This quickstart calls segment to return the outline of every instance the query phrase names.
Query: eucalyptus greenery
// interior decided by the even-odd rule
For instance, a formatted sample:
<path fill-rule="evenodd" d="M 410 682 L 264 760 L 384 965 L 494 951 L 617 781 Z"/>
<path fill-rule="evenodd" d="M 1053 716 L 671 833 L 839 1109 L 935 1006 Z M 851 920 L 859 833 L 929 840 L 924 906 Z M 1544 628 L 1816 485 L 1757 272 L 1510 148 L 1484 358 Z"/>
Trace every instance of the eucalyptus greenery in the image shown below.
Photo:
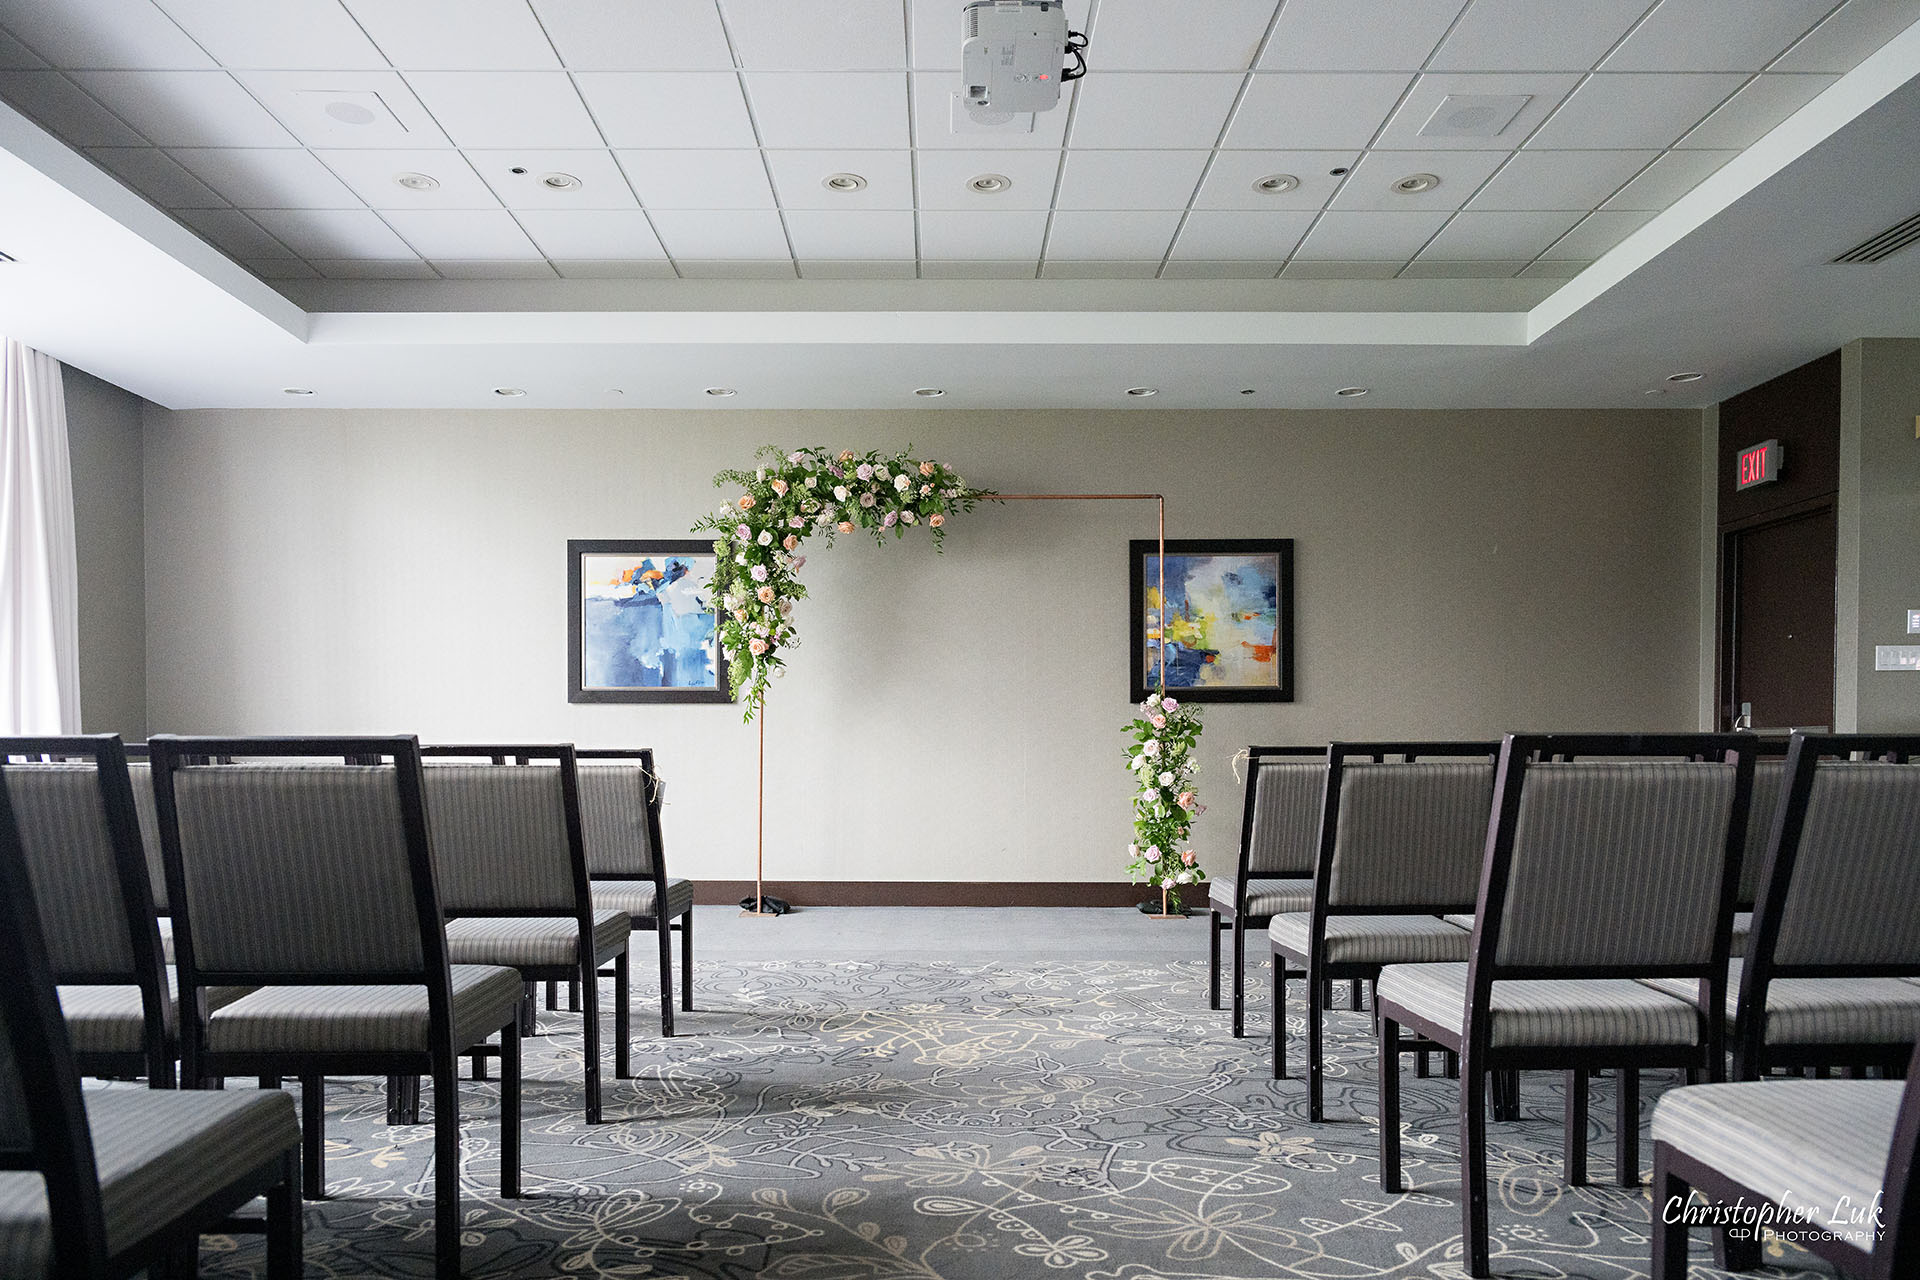
<path fill-rule="evenodd" d="M 1195 752 L 1202 730 L 1199 707 L 1182 704 L 1161 689 L 1142 703 L 1139 715 L 1125 729 L 1131 743 L 1126 754 L 1137 784 L 1133 803 L 1135 842 L 1129 845 L 1129 872 L 1134 881 L 1162 889 L 1169 912 L 1181 911 L 1181 890 L 1206 878 L 1190 842 L 1192 821 L 1205 808 L 1199 804 L 1194 780 L 1198 767 Z"/>

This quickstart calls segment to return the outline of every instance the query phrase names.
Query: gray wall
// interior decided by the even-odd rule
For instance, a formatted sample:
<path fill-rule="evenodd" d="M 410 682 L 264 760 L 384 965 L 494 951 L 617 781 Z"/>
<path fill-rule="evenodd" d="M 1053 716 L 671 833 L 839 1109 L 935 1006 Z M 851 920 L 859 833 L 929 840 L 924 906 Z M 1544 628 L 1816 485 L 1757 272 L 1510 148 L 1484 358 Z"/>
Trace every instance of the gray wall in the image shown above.
<path fill-rule="evenodd" d="M 129 740 L 143 740 L 147 733 L 146 703 L 145 580 L 141 398 L 71 367 L 63 371 L 75 513 L 79 600 L 78 657 L 84 731 L 118 733 Z"/>
<path fill-rule="evenodd" d="M 747 464 L 761 443 L 917 450 L 1000 492 L 1164 490 L 1170 537 L 1290 536 L 1297 540 L 1297 703 L 1209 709 L 1198 845 L 1207 867 L 1230 869 L 1240 804 L 1229 758 L 1241 746 L 1374 736 L 1494 735 L 1506 729 L 1690 729 L 1696 721 L 1699 613 L 1700 418 L 1697 412 L 979 413 L 149 411 L 147 438 L 149 703 L 154 731 L 409 731 L 437 740 L 523 739 L 656 747 L 671 782 L 668 824 L 677 871 L 715 879 L 752 876 L 755 732 L 727 707 L 570 706 L 565 700 L 566 539 L 679 536 L 719 499 L 712 473 Z M 882 549 L 851 539 L 809 558 L 798 648 L 766 718 L 769 877 L 794 879 L 1116 881 L 1130 831 L 1120 728 L 1128 718 L 1125 542 L 1154 532 L 1146 503 L 990 505 L 953 521 L 943 557 L 921 536 Z"/>
<path fill-rule="evenodd" d="M 1905 634 L 1907 610 L 1920 608 L 1920 439 L 1916 439 L 1916 415 L 1920 413 L 1920 339 L 1866 339 L 1843 349 L 1842 492 L 1839 662 L 1837 700 L 1843 711 L 1851 701 L 1859 732 L 1920 732 L 1920 673 L 1875 671 L 1875 646 L 1920 644 L 1920 637 Z"/>

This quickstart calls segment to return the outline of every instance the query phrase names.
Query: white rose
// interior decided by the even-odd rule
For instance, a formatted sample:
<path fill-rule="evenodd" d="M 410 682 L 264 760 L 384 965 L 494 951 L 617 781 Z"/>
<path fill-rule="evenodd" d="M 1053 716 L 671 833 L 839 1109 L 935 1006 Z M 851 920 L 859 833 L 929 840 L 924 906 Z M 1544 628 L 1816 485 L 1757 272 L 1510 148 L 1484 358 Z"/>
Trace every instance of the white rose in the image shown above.
<path fill-rule="evenodd" d="M 838 501 L 846 501 L 849 491 L 844 485 L 836 485 L 833 490 L 834 497 Z"/>
<path fill-rule="evenodd" d="M 816 489 L 818 484 L 818 477 L 813 475 L 808 475 L 805 481 L 805 487 L 809 489 Z"/>
<path fill-rule="evenodd" d="M 1174 773 L 1170 770 L 1161 772 L 1158 778 L 1159 784 L 1163 787 L 1168 787 L 1172 785 L 1175 779 Z"/>
<path fill-rule="evenodd" d="M 773 537 L 770 531 L 763 530 L 758 536 L 756 540 L 760 546 L 769 546 L 773 541 Z"/>
<path fill-rule="evenodd" d="M 904 493 L 910 488 L 910 482 L 906 475 L 899 475 L 894 477 L 893 484 L 897 491 Z"/>
<path fill-rule="evenodd" d="M 1189 871 L 1180 871 L 1175 878 L 1179 884 L 1185 884 L 1192 883 L 1193 879 L 1193 874 Z"/>
<path fill-rule="evenodd" d="M 1157 861 L 1162 853 L 1157 845 L 1150 845 L 1143 853 L 1144 858 L 1149 861 Z"/>
<path fill-rule="evenodd" d="M 1134 771 L 1138 771 L 1146 766 L 1147 762 L 1143 756 L 1136 755 L 1131 761 L 1129 765 L 1130 770 Z"/>
<path fill-rule="evenodd" d="M 1150 739 L 1142 745 L 1141 753 L 1148 757 L 1155 757 L 1159 755 L 1160 751 L 1160 745 L 1158 741 Z"/>

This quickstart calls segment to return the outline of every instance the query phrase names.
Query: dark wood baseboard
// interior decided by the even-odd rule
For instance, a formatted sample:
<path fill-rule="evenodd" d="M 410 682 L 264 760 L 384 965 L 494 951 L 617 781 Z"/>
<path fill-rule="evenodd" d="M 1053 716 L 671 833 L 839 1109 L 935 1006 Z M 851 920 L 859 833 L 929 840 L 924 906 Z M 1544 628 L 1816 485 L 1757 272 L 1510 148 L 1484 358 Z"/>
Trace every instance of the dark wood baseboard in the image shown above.
<path fill-rule="evenodd" d="M 797 906 L 1028 907 L 1129 907 L 1158 896 L 1143 885 L 1110 882 L 766 881 L 763 891 Z M 753 881 L 695 881 L 695 903 L 705 905 L 735 904 L 754 895 Z M 1184 902 L 1205 915 L 1208 888 L 1203 883 L 1184 888 Z"/>

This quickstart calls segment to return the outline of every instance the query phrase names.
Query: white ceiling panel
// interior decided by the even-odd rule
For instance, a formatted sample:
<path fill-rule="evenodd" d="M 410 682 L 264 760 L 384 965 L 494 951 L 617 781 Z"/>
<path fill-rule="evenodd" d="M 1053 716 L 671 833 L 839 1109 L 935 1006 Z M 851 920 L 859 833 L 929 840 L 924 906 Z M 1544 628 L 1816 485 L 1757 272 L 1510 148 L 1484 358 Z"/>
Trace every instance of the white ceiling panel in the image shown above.
<path fill-rule="evenodd" d="M 165 0 L 155 2 L 225 68 L 272 68 L 385 69 L 388 60 L 336 0 Z"/>
<path fill-rule="evenodd" d="M 1245 78 L 1241 75 L 1196 73 L 1118 73 L 1080 81 L 1071 129 L 1071 145 L 1075 148 L 1136 149 L 1212 148 L 1217 142 Z"/>
<path fill-rule="evenodd" d="M 963 38 L 962 31 L 963 0 L 908 0 L 912 63 L 913 68 L 952 72 L 951 82 L 942 85 L 949 91 L 958 91 Z M 1090 0 L 1065 0 L 1069 30 L 1087 32 L 1089 27 Z"/>
<path fill-rule="evenodd" d="M 12 70 L 39 69 L 47 66 L 44 60 L 34 54 L 24 45 L 4 30 L 0 28 L 0 70 Z"/>
<path fill-rule="evenodd" d="M 1297 152 L 1291 151 L 1224 151 L 1216 153 L 1193 205 L 1198 209 L 1283 210 L 1322 209 L 1332 198 L 1346 178 L 1329 172 L 1336 168 L 1348 169 L 1356 163 L 1354 151 Z M 1271 192 L 1256 188 L 1256 182 L 1278 175 L 1294 177 L 1300 184 L 1292 190 Z"/>
<path fill-rule="evenodd" d="M 1721 151 L 1670 151 L 1663 154 L 1601 207 L 1608 210 L 1634 210 L 1657 211 L 1668 207 L 1736 156 L 1739 152 L 1725 150 Z"/>
<path fill-rule="evenodd" d="M 1211 152 L 1204 150 L 1170 151 L 1089 151 L 1076 149 L 1068 153 L 1062 170 L 1056 206 L 1064 210 L 1181 210 L 1189 205 Z"/>
<path fill-rule="evenodd" d="M 525 0 L 341 0 L 395 67 L 401 70 L 533 70 L 558 68 L 560 61 Z"/>
<path fill-rule="evenodd" d="M 653 260 L 614 259 L 610 260 L 581 260 L 567 259 L 553 260 L 551 265 L 562 278 L 575 279 L 674 279 L 677 275 L 671 262 L 662 257 Z"/>
<path fill-rule="evenodd" d="M 327 279 L 366 279 L 387 280 L 410 279 L 434 279 L 438 276 L 427 263 L 414 256 L 400 259 L 310 259 L 311 264 Z"/>
<path fill-rule="evenodd" d="M 176 218 L 222 251 L 235 258 L 282 258 L 295 256 L 294 251 L 277 240 L 247 214 L 231 209 L 183 209 L 174 212 Z"/>
<path fill-rule="evenodd" d="M 1650 0 L 1580 0 L 1579 4 L 1538 0 L 1473 0 L 1429 64 L 1430 70 L 1461 72 L 1517 71 L 1585 71 L 1593 68 L 1647 10 Z"/>
<path fill-rule="evenodd" d="M 730 72 L 588 72 L 573 77 L 609 145 L 618 148 L 742 148 L 759 146 L 741 91 L 738 76 Z"/>
<path fill-rule="evenodd" d="M 503 280 L 554 279 L 558 274 L 549 263 L 538 259 L 491 259 L 457 260 L 435 259 L 431 264 L 436 272 L 444 278 L 455 279 Z"/>
<path fill-rule="evenodd" d="M 254 71 L 238 73 L 236 78 L 304 144 L 314 148 L 448 146 L 449 140 L 401 77 L 393 71 Z"/>
<path fill-rule="evenodd" d="M 1087 211 L 1059 210 L 1053 216 L 1043 250 L 1048 259 L 1156 262 L 1165 255 L 1183 218 L 1178 210 L 1146 211 Z"/>
<path fill-rule="evenodd" d="M 1059 153 L 1035 151 L 945 151 L 923 150 L 914 155 L 919 208 L 930 210 L 999 210 L 1046 209 L 1051 202 L 1060 166 Z M 1011 187 L 997 192 L 982 193 L 969 187 L 972 179 L 993 173 L 1011 180 Z"/>
<path fill-rule="evenodd" d="M 1244 71 L 1251 66 L 1275 12 L 1275 0 L 1209 0 L 1198 20 L 1171 18 L 1164 0 L 1102 0 L 1090 35 L 1088 59 L 1102 71 Z"/>
<path fill-rule="evenodd" d="M 953 99 L 959 89 L 957 73 L 952 77 L 938 73 L 916 73 L 910 77 L 915 147 L 922 149 L 978 149 L 984 147 L 1013 150 L 1059 150 L 1063 144 L 1066 127 L 1076 102 L 1078 81 L 1064 92 L 1057 108 L 1032 118 L 1031 131 L 957 132 L 953 129 Z"/>
<path fill-rule="evenodd" d="M 1467 212 L 1456 215 L 1419 254 L 1426 261 L 1531 261 L 1584 217 L 1582 212 Z"/>
<path fill-rule="evenodd" d="M 911 153 L 905 150 L 891 151 L 767 151 L 765 157 L 780 205 L 787 209 L 836 210 L 912 210 L 914 189 Z M 855 191 L 832 191 L 823 184 L 828 175 L 851 173 L 866 180 L 867 186 Z"/>
<path fill-rule="evenodd" d="M 1811 72 L 1844 73 L 1920 19 L 1912 0 L 1849 0 L 1768 68 L 1777 72 Z"/>
<path fill-rule="evenodd" d="M 548 259 L 664 260 L 665 254 L 647 216 L 638 210 L 540 210 L 523 211 L 517 216 L 521 226 Z"/>
<path fill-rule="evenodd" d="M 1367 153 L 1344 181 L 1330 207 L 1342 210 L 1374 210 L 1398 212 L 1459 209 L 1510 155 L 1505 151 L 1449 151 L 1373 151 Z M 1421 192 L 1396 192 L 1394 183 L 1421 174 L 1439 178 L 1438 185 Z"/>
<path fill-rule="evenodd" d="M 1422 74 L 1379 136 L 1377 147 L 1407 150 L 1479 150 L 1517 147 L 1580 82 L 1577 75 L 1548 73 L 1518 74 Z M 1459 104 L 1458 100 L 1484 96 L 1498 98 L 1525 96 L 1529 101 L 1494 138 L 1422 133 L 1449 97 L 1457 101 L 1449 106 L 1449 115 Z"/>
<path fill-rule="evenodd" d="M 375 209 L 497 209 L 500 201 L 459 152 L 448 150 L 328 150 L 315 153 L 368 206 Z M 395 179 L 402 174 L 422 174 L 435 180 L 439 185 L 429 190 L 417 190 L 403 186 Z"/>
<path fill-rule="evenodd" d="M 761 72 L 742 76 L 762 147 L 780 149 L 905 148 L 912 144 L 905 114 L 906 76 L 896 72 L 857 72 L 837 74 L 797 72 Z"/>
<path fill-rule="evenodd" d="M 94 148 L 88 151 L 89 156 L 154 203 L 164 208 L 172 209 L 225 207 L 229 203 L 159 149 L 148 147 Z"/>
<path fill-rule="evenodd" d="M 621 150 L 615 155 L 644 206 L 651 209 L 774 209 L 775 202 L 762 153 L 756 150 Z"/>
<path fill-rule="evenodd" d="M 1323 214 L 1296 251 L 1296 257 L 1310 260 L 1404 262 L 1411 259 L 1452 216 L 1446 212 L 1412 212 L 1336 211 Z"/>
<path fill-rule="evenodd" d="M 1047 213 L 1032 211 L 927 211 L 920 214 L 920 252 L 922 260 L 968 260 L 1036 263 L 1040 255 L 1047 224 Z"/>
<path fill-rule="evenodd" d="M 801 69 L 819 71 L 891 70 L 906 67 L 905 11 L 898 0 L 814 0 L 810 3 L 796 3 L 792 0 L 718 0 L 740 66 L 747 71 Z"/>
<path fill-rule="evenodd" d="M 667 254 L 677 261 L 788 260 L 792 257 L 778 212 L 749 210 L 705 211 L 655 210 L 651 221 Z"/>
<path fill-rule="evenodd" d="M 364 210 L 259 210 L 251 215 L 267 230 L 301 256 L 310 259 L 367 258 L 400 259 L 412 256 L 412 251 L 377 214 Z"/>
<path fill-rule="evenodd" d="M 1233 150 L 1286 150 L 1357 149 L 1367 145 L 1413 79 L 1409 75 L 1373 73 L 1337 74 L 1301 73 L 1255 73 L 1222 145 Z"/>
<path fill-rule="evenodd" d="M 1632 73 L 1624 74 L 1596 74 L 1585 80 L 1525 145 L 1532 149 L 1666 148 L 1714 110 L 1740 87 L 1746 77 L 1737 73 L 1709 74 Z"/>
<path fill-rule="evenodd" d="M 638 201 L 611 152 L 603 150 L 572 150 L 550 151 L 520 149 L 504 151 L 470 150 L 464 156 L 508 209 L 613 210 L 638 208 Z M 556 188 L 548 181 L 578 179 L 578 187 Z M 580 254 L 575 257 L 601 256 Z"/>
<path fill-rule="evenodd" d="M 387 223 L 421 256 L 429 260 L 529 260 L 542 256 L 512 215 L 503 210 L 391 210 L 383 215 Z"/>
<path fill-rule="evenodd" d="M 146 144 L 146 139 L 80 88 L 61 72 L 50 70 L 0 70 L 0 94 L 10 104 L 73 147 L 131 147 Z"/>
<path fill-rule="evenodd" d="M 1687 149 L 1742 149 L 1751 145 L 1834 83 L 1837 76 L 1810 74 L 1776 75 L 1769 74 L 1756 77 L 1675 145 Z"/>
<path fill-rule="evenodd" d="M 565 65 L 574 70 L 732 70 L 733 62 L 726 35 L 713 0 L 648 0 L 643 5 L 630 0 L 532 0 L 533 9 Z"/>
<path fill-rule="evenodd" d="M 217 63 L 169 18 L 147 0 L 42 0 L 32 4 L 7 4 L 4 21 L 12 34 L 53 65 L 69 69 L 206 69 Z"/>
<path fill-rule="evenodd" d="M 915 256 L 915 217 L 911 210 L 791 210 L 785 217 L 788 236 L 795 256 L 801 260 L 803 275 L 806 261 L 912 261 Z"/>
<path fill-rule="evenodd" d="M 1233 210 L 1196 210 L 1188 215 L 1172 249 L 1172 261 L 1265 262 L 1278 266 L 1298 245 L 1317 215 L 1312 212 L 1296 210 L 1251 211 Z"/>
<path fill-rule="evenodd" d="M 261 147 L 292 146 L 297 141 L 229 75 L 220 71 L 102 71 L 77 73 L 82 87 L 122 118 L 134 122 L 147 139 L 161 146 Z"/>
<path fill-rule="evenodd" d="M 486 72 L 432 71 L 409 74 L 407 82 L 453 141 L 461 147 L 492 148 L 523 146 L 553 148 L 597 147 L 605 144 L 568 75 L 562 72 Z"/>
<path fill-rule="evenodd" d="M 174 149 L 170 156 L 236 207 L 247 208 L 362 208 L 364 202 L 308 151 L 300 149 L 263 149 L 221 148 L 213 149 Z"/>
<path fill-rule="evenodd" d="M 1546 250 L 1543 256 L 1549 259 L 1590 261 L 1598 258 L 1652 218 L 1653 213 L 1642 211 L 1599 211 L 1589 215 L 1565 236 Z"/>
<path fill-rule="evenodd" d="M 1351 0 L 1289 0 L 1282 9 L 1258 68 L 1264 70 L 1419 71 L 1466 4 L 1466 0 L 1371 0 L 1362 19 Z"/>
<path fill-rule="evenodd" d="M 1662 153 L 1648 150 L 1594 151 L 1537 151 L 1529 149 L 1516 153 L 1498 175 L 1466 206 L 1473 211 L 1524 210 L 1590 210 L 1603 203 Z"/>
<path fill-rule="evenodd" d="M 1833 6 L 1833 0 L 1663 0 L 1600 66 L 1604 71 L 1757 71 L 1805 35 Z"/>

